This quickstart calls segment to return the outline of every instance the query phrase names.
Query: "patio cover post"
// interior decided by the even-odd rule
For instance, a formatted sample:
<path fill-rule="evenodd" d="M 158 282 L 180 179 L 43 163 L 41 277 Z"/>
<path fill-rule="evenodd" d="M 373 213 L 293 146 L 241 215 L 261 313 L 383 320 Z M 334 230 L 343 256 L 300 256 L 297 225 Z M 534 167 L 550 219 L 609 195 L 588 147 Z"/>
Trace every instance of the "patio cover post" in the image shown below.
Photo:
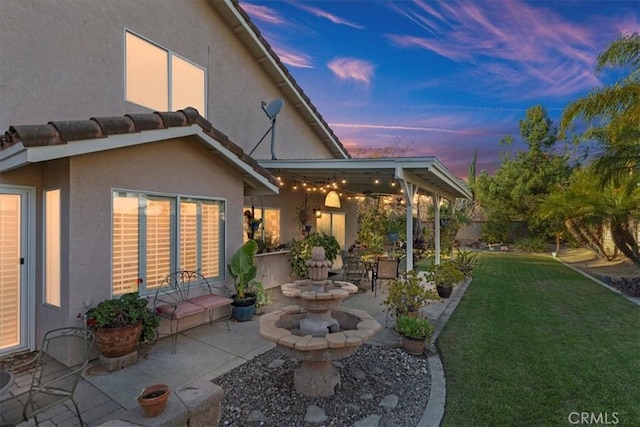
<path fill-rule="evenodd" d="M 418 191 L 419 187 L 412 183 L 410 183 L 399 177 L 399 175 L 396 171 L 396 176 L 399 180 L 404 192 L 404 196 L 406 209 L 406 263 L 406 270 L 409 271 L 413 270 L 413 253 L 414 249 L 413 244 L 413 201 Z"/>
<path fill-rule="evenodd" d="M 440 210 L 439 212 L 440 204 L 440 196 L 436 193 L 432 193 L 433 200 L 434 206 L 434 232 L 435 254 L 434 263 L 439 266 L 440 263 Z"/>

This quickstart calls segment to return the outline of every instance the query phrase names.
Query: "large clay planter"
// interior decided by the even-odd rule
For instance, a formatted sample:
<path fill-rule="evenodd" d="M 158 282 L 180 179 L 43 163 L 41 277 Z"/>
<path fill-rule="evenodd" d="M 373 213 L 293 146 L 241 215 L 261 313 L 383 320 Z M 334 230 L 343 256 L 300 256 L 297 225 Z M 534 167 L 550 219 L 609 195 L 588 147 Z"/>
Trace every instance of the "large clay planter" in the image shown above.
<path fill-rule="evenodd" d="M 139 342 L 140 335 L 142 330 L 142 324 L 128 326 L 120 328 L 100 328 L 95 330 L 96 341 L 96 345 L 101 354 L 105 357 L 111 358 L 123 356 L 134 351 L 136 346 Z"/>
<path fill-rule="evenodd" d="M 404 350 L 408 353 L 412 355 L 420 355 L 424 352 L 425 346 L 425 339 L 416 339 L 404 336 L 402 338 L 402 345 Z"/>
<path fill-rule="evenodd" d="M 170 394 L 170 390 L 168 386 L 164 384 L 156 384 L 151 386 L 145 387 L 137 398 L 139 404 L 143 412 L 144 417 L 151 418 L 160 415 L 165 409 Z"/>

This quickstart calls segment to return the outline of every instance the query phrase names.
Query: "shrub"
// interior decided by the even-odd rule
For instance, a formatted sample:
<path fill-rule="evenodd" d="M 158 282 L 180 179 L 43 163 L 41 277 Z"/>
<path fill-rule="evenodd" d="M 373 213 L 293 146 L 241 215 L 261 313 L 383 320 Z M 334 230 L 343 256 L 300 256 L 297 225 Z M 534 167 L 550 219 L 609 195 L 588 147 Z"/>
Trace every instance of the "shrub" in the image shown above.
<path fill-rule="evenodd" d="M 477 252 L 470 251 L 457 249 L 456 256 L 451 262 L 462 272 L 465 276 L 470 277 L 473 270 L 477 262 Z"/>
<path fill-rule="evenodd" d="M 519 239 L 516 243 L 516 248 L 520 251 L 527 252 L 540 253 L 547 252 L 549 247 L 549 243 L 543 238 L 539 237 L 527 237 Z"/>
<path fill-rule="evenodd" d="M 417 271 L 413 270 L 408 272 L 399 278 L 390 280 L 388 284 L 389 288 L 389 293 L 383 303 L 388 311 L 394 314 L 405 314 L 418 311 L 421 307 L 426 305 L 431 300 L 438 299 L 437 295 L 420 284 L 420 280 Z"/>

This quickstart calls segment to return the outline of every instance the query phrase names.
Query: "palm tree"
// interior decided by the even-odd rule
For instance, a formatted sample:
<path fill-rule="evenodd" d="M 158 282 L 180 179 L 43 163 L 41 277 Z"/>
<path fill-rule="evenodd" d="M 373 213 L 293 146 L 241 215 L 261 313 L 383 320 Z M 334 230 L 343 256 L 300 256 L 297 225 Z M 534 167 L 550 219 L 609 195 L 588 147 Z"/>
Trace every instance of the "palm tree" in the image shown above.
<path fill-rule="evenodd" d="M 601 72 L 606 68 L 617 68 L 623 73 L 628 70 L 627 74 L 612 85 L 593 89 L 588 95 L 569 104 L 563 114 L 560 125 L 561 136 L 564 135 L 569 127 L 576 119 L 581 118 L 592 126 L 583 134 L 582 139 L 598 141 L 603 149 L 602 155 L 596 162 L 596 167 L 603 180 L 616 179 L 631 173 L 637 177 L 640 173 L 640 36 L 637 32 L 618 38 L 597 58 L 596 72 Z"/>
<path fill-rule="evenodd" d="M 582 118 L 591 127 L 582 135 L 581 140 L 597 141 L 602 150 L 600 154 L 591 164 L 601 191 L 601 197 L 609 199 L 605 213 L 610 221 L 612 236 L 617 248 L 639 266 L 638 246 L 629 225 L 632 218 L 637 218 L 640 213 L 640 199 L 638 195 L 640 187 L 640 36 L 637 32 L 623 36 L 619 36 L 597 59 L 596 71 L 600 72 L 607 68 L 618 68 L 620 72 L 627 74 L 611 85 L 593 89 L 588 95 L 569 104 L 563 114 L 560 125 L 560 130 L 562 137 L 576 119 Z"/>

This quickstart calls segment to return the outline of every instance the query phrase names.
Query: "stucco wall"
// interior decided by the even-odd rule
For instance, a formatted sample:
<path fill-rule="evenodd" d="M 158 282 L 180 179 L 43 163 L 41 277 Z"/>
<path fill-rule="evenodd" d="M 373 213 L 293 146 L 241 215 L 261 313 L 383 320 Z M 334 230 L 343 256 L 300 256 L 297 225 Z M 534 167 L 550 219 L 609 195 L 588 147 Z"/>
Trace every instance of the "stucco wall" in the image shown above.
<path fill-rule="evenodd" d="M 0 129 L 6 130 L 12 124 L 46 123 L 57 120 L 80 120 L 95 116 L 117 116 L 132 112 L 147 112 L 151 111 L 125 101 L 124 34 L 127 29 L 207 69 L 208 81 L 207 118 L 249 153 L 270 126 L 270 122 L 261 108 L 261 102 L 284 96 L 226 25 L 207 0 L 162 1 L 160 5 L 156 0 L 84 0 L 80 2 L 61 0 L 50 0 L 45 2 L 28 2 L 14 1 L 0 5 L 3 24 L 0 28 L 3 63 L 0 76 L 0 85 L 3 101 L 0 105 Z M 328 151 L 298 114 L 290 101 L 285 99 L 286 105 L 278 117 L 276 137 L 276 153 L 279 158 L 330 158 Z M 253 154 L 255 158 L 271 158 L 269 149 L 270 135 Z"/>
<path fill-rule="evenodd" d="M 240 176 L 218 157 L 214 155 L 194 138 L 184 138 L 93 154 L 84 155 L 72 158 L 70 166 L 71 196 L 70 200 L 69 287 L 74 290 L 69 296 L 70 318 L 76 313 L 84 311 L 84 299 L 90 299 L 92 307 L 103 299 L 111 298 L 111 201 L 113 188 L 157 193 L 189 195 L 199 197 L 213 197 L 225 200 L 227 213 L 225 250 L 227 254 L 235 250 L 241 241 L 242 199 L 242 181 Z"/>

